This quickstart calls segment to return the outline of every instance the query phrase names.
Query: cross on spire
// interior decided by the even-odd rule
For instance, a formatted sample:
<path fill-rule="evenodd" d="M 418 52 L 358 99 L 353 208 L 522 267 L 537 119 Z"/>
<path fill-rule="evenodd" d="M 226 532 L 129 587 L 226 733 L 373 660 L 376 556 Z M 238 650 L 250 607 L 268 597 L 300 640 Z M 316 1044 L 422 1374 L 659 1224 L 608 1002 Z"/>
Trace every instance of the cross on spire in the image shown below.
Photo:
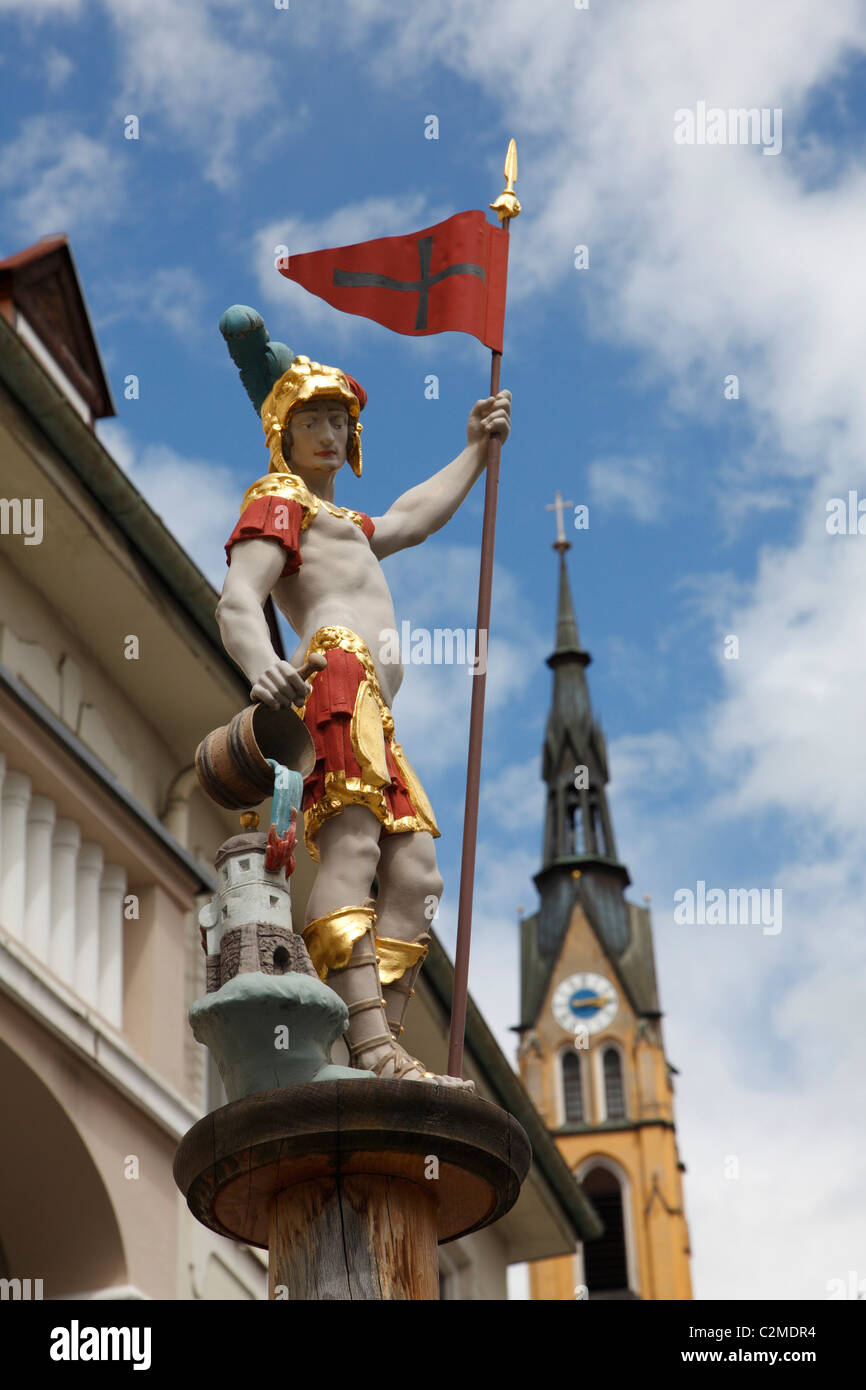
<path fill-rule="evenodd" d="M 552 547 L 562 554 L 571 547 L 570 543 L 566 538 L 563 523 L 563 512 L 566 507 L 571 507 L 575 505 L 571 500 L 563 501 L 561 493 L 557 490 L 553 504 L 546 504 L 546 510 L 557 511 L 557 538 Z"/>

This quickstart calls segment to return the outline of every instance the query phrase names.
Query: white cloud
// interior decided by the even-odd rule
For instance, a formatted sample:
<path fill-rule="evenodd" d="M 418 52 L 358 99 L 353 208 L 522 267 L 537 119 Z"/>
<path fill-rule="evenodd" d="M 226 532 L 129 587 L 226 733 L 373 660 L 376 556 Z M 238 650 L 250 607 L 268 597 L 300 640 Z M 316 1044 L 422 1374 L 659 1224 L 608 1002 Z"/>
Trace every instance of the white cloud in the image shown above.
<path fill-rule="evenodd" d="M 612 743 L 609 749 L 609 759 L 612 789 L 619 796 L 651 795 L 653 789 L 680 786 L 687 778 L 693 759 L 692 752 L 683 740 L 665 731 L 656 731 L 647 735 L 621 736 Z"/>
<path fill-rule="evenodd" d="M 525 832 L 531 840 L 541 842 L 541 827 L 544 822 L 545 788 L 540 776 L 540 755 L 536 754 L 522 764 L 511 764 L 482 777 L 480 796 L 480 818 L 487 823 L 492 819 L 504 832 Z"/>
<path fill-rule="evenodd" d="M 712 769 L 727 785 L 719 794 L 729 815 L 736 816 L 764 809 L 781 809 L 799 823 L 816 817 L 827 832 L 841 834 L 860 828 L 866 775 L 866 750 L 859 734 L 866 677 L 866 612 L 852 599 L 866 586 L 866 536 L 828 536 L 824 528 L 824 488 L 820 485 L 799 541 L 789 549 L 765 552 L 749 600 L 731 613 L 728 631 L 739 639 L 739 659 L 719 661 L 726 688 L 725 698 L 709 718 L 707 750 Z"/>
<path fill-rule="evenodd" d="M 854 1097 L 863 1086 L 857 1070 L 864 1042 L 864 1015 L 857 996 L 866 968 L 866 951 L 858 906 L 864 884 L 851 882 L 848 863 L 783 866 L 777 875 L 784 892 L 783 931 L 776 937 L 763 936 L 758 927 L 675 927 L 657 894 L 654 915 L 669 1056 L 682 1068 L 677 1087 L 680 1148 L 688 1170 L 687 1197 L 699 1298 L 827 1298 L 827 1282 L 855 1266 L 863 1235 L 862 1214 L 851 1193 L 862 1189 L 866 1174 Z M 666 826 L 653 835 L 657 854 L 667 850 Z M 739 1177 L 724 1176 L 728 1157 L 738 1160 Z"/>
<path fill-rule="evenodd" d="M 662 512 L 663 498 L 660 488 L 660 467 L 657 461 L 641 456 L 620 456 L 596 459 L 589 464 L 587 470 L 591 500 L 596 506 L 613 511 L 621 509 L 643 523 L 658 520 Z"/>
<path fill-rule="evenodd" d="M 146 134 L 149 117 L 162 121 L 175 138 L 198 152 L 205 174 L 219 187 L 227 190 L 234 183 L 242 127 L 247 130 L 251 142 L 261 141 L 265 133 L 254 125 L 256 118 L 279 105 L 272 52 L 262 40 L 265 32 L 245 38 L 243 13 L 237 6 L 217 3 L 191 5 L 181 0 L 103 0 L 118 32 L 121 60 L 121 92 L 116 109 L 140 116 Z M 272 11 L 271 19 L 278 23 L 281 17 Z"/>
<path fill-rule="evenodd" d="M 163 324 L 190 345 L 208 331 L 205 319 L 207 288 L 202 278 L 188 266 L 163 267 L 155 272 L 121 280 L 101 288 L 101 297 L 108 307 L 99 315 L 99 326 L 102 331 L 118 320 L 129 318 Z"/>
<path fill-rule="evenodd" d="M 782 105 L 791 117 L 866 39 L 866 17 L 854 0 L 836 6 L 817 21 L 807 1 L 767 0 L 760 34 L 749 27 L 750 0 L 700 5 L 658 0 L 639 7 L 625 32 L 614 12 L 582 13 L 552 0 L 531 7 L 514 0 L 497 7 L 497 62 L 492 65 L 481 6 L 445 0 L 377 30 L 383 82 L 393 82 L 395 71 L 416 73 L 437 60 L 491 93 L 490 160 L 497 173 L 502 154 L 493 152 L 498 106 L 506 92 L 508 128 L 523 131 L 519 191 L 532 217 L 516 223 L 511 243 L 511 300 L 577 281 L 593 331 L 638 345 L 646 355 L 641 370 L 663 383 L 680 408 L 738 409 L 768 423 L 791 458 L 818 457 L 828 418 L 851 412 L 866 444 L 866 408 L 860 402 L 850 301 L 866 277 L 860 234 L 866 200 L 866 177 L 854 164 L 841 169 L 836 186 L 811 193 L 801 187 L 795 149 L 773 161 L 748 148 L 680 147 L 673 142 L 673 112 L 698 98 L 727 106 Z M 358 25 L 388 19 L 388 3 L 371 0 L 356 10 Z M 730 370 L 741 373 L 741 401 L 724 402 L 722 380 Z M 574 272 L 571 251 L 577 241 L 590 245 L 592 270 Z"/>
<path fill-rule="evenodd" d="M 217 590 L 221 591 L 226 571 L 224 544 L 238 520 L 241 491 L 228 467 L 182 456 L 168 446 L 151 444 L 139 449 L 126 429 L 117 421 L 99 422 L 98 432 L 102 442 L 147 501 Z"/>
<path fill-rule="evenodd" d="M 408 621 L 411 629 L 473 629 L 476 623 L 480 556 L 477 548 L 430 539 L 421 546 L 399 553 L 385 561 L 384 572 L 394 598 L 398 632 L 403 621 Z M 404 682 L 394 704 L 398 733 L 413 761 L 439 773 L 456 766 L 466 767 L 472 677 L 464 665 L 406 665 Z M 531 611 L 522 593 L 520 573 L 507 564 L 495 564 L 485 704 L 485 732 L 495 731 L 497 719 L 509 720 L 516 700 L 525 699 L 549 645 L 536 635 Z M 413 749 L 424 750 L 416 759 Z"/>
<path fill-rule="evenodd" d="M 69 129 L 68 121 L 58 115 L 29 117 L 22 122 L 18 134 L 0 150 L 0 188 L 7 190 L 7 203 L 12 221 L 22 236 L 33 238 L 60 231 L 78 231 L 85 227 L 102 226 L 115 220 L 123 211 L 124 169 L 119 153 L 82 132 Z"/>
<path fill-rule="evenodd" d="M 40 66 L 45 75 L 48 87 L 53 92 L 63 86 L 73 69 L 73 63 L 68 56 L 56 48 L 50 48 L 40 55 Z"/>

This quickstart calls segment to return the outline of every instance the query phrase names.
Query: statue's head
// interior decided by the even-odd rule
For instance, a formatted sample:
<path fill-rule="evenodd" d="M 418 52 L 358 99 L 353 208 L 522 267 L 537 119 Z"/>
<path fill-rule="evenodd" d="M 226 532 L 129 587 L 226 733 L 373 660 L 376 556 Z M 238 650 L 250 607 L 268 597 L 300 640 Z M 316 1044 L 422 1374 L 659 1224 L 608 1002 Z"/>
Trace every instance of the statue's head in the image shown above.
<path fill-rule="evenodd" d="M 287 469 L 305 477 L 323 472 L 337 473 L 347 459 L 351 437 L 355 430 L 355 422 L 351 419 L 345 402 L 339 399 L 318 396 L 295 407 L 282 431 L 282 456 Z"/>
<path fill-rule="evenodd" d="M 302 426 L 311 430 L 325 420 L 331 422 L 337 449 L 341 449 L 345 438 L 345 453 L 338 463 L 338 468 L 346 458 L 356 476 L 361 477 L 362 467 L 360 412 L 366 402 L 366 393 L 356 381 L 339 370 L 314 362 L 304 356 L 294 357 L 291 367 L 278 380 L 262 405 L 261 414 L 270 456 L 270 472 L 292 471 L 291 450 L 296 423 L 298 436 Z M 342 410 L 330 409 L 332 402 Z"/>

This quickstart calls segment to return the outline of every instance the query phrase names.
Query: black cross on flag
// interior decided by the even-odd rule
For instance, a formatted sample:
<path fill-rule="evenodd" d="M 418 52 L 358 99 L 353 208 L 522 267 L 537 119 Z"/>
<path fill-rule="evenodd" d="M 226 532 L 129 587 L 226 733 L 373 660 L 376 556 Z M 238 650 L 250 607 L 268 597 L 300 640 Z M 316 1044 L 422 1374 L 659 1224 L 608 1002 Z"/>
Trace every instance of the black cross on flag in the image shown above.
<path fill-rule="evenodd" d="M 290 256 L 281 273 L 342 311 L 370 318 L 399 333 L 420 336 L 447 331 L 469 332 L 495 351 L 502 351 L 507 273 L 507 232 L 489 223 L 483 211 L 474 210 L 454 215 L 446 221 L 411 235 L 385 238 L 334 249 Z"/>

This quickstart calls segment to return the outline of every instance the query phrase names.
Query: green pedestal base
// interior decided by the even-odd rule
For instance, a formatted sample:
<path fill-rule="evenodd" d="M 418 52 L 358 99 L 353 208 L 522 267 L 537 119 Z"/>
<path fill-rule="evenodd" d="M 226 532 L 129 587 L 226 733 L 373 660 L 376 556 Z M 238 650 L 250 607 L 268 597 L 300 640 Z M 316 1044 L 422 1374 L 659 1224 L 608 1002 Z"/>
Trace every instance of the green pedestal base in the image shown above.
<path fill-rule="evenodd" d="M 243 972 L 192 1005 L 189 1018 L 196 1039 L 207 1046 L 215 1059 L 229 1102 L 276 1089 L 321 1081 L 369 1079 L 372 1073 L 330 1063 L 331 1046 L 348 1029 L 348 1008 L 335 992 L 319 980 L 294 972 L 272 976 L 259 972 Z"/>

